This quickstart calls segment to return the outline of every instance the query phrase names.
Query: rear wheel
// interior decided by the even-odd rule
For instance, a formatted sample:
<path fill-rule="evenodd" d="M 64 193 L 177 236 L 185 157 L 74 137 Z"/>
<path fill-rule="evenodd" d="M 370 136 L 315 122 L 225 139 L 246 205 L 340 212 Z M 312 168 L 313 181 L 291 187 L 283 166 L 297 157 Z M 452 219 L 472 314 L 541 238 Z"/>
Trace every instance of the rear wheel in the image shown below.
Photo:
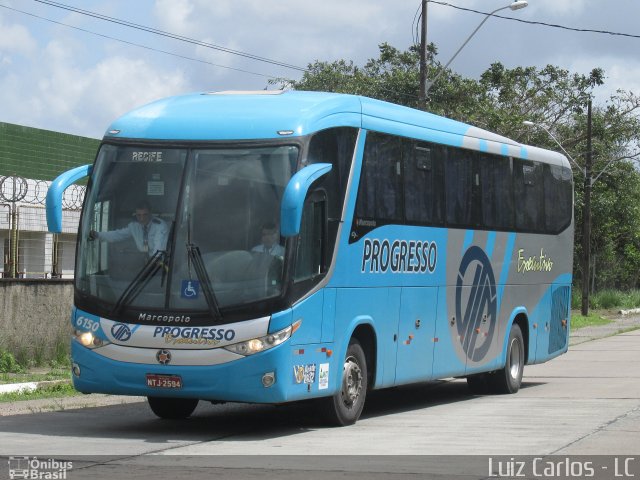
<path fill-rule="evenodd" d="M 328 422 L 333 425 L 343 426 L 353 424 L 357 421 L 361 414 L 364 406 L 368 385 L 367 378 L 367 366 L 364 352 L 360 344 L 356 339 L 352 339 L 347 350 L 343 366 L 341 388 L 338 392 L 331 397 L 323 399 L 324 405 L 324 412 Z"/>
<path fill-rule="evenodd" d="M 492 388 L 495 393 L 503 393 L 508 394 L 517 392 L 521 385 L 525 361 L 524 356 L 525 350 L 523 336 L 520 327 L 515 323 L 511 329 L 508 342 L 506 360 L 504 368 L 491 374 L 490 380 Z"/>
<path fill-rule="evenodd" d="M 183 419 L 189 417 L 195 409 L 198 403 L 198 399 L 167 398 L 159 397 L 147 397 L 150 408 L 158 417 L 165 419 Z"/>

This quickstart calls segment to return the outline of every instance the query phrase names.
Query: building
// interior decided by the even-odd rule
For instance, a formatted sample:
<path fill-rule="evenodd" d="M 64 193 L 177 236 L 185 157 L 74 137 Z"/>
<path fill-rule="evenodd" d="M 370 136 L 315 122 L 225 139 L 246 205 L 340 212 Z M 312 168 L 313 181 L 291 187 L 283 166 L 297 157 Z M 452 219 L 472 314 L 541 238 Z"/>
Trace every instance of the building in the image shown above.
<path fill-rule="evenodd" d="M 93 162 L 99 145 L 99 140 L 57 132 L 0 122 L 0 254 L 3 260 L 0 264 L 0 277 L 45 278 L 53 276 L 72 277 L 73 273 L 77 224 L 84 194 L 84 185 L 74 185 L 67 190 L 64 200 L 63 233 L 55 236 L 47 232 L 45 213 L 45 196 L 50 182 L 61 173 L 73 167 Z"/>

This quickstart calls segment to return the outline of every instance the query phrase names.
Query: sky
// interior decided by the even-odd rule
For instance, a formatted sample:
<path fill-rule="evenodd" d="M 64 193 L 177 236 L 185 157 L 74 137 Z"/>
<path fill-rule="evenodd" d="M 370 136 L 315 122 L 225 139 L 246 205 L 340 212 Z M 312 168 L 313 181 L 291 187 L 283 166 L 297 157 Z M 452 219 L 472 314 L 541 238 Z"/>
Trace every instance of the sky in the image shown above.
<path fill-rule="evenodd" d="M 0 121 L 97 138 L 101 138 L 113 120 L 132 109 L 159 98 L 196 91 L 259 90 L 267 88 L 270 77 L 301 78 L 302 70 L 315 61 L 353 60 L 359 66 L 378 55 L 378 45 L 386 41 L 402 51 L 414 43 L 414 22 L 421 0 L 279 0 L 272 2 L 257 0 L 62 0 L 48 3 L 69 6 L 296 67 L 291 68 L 182 41 L 128 27 L 33 0 L 0 0 Z M 497 60 L 508 67 L 556 65 L 573 72 L 586 74 L 596 67 L 604 68 L 607 82 L 596 90 L 596 102 L 603 103 L 620 88 L 640 95 L 640 38 L 607 34 L 579 32 L 490 17 L 449 67 L 461 75 L 476 78 Z M 529 0 L 528 7 L 517 11 L 503 10 L 498 14 L 527 21 L 640 36 L 640 0 Z M 437 44 L 439 61 L 446 63 L 485 17 L 481 14 L 460 10 L 449 5 L 489 12 L 508 5 L 511 0 L 445 0 L 451 5 L 428 3 L 428 41 Z"/>

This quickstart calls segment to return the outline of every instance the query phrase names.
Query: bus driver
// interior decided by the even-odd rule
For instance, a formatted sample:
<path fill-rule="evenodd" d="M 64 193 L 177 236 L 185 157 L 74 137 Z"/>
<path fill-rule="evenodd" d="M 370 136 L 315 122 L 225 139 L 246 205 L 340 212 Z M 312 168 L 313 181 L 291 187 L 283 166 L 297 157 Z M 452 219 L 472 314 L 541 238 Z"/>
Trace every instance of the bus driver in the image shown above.
<path fill-rule="evenodd" d="M 270 255 L 282 258 L 284 257 L 285 249 L 279 243 L 279 230 L 275 223 L 267 222 L 262 225 L 261 232 L 261 243 L 252 248 L 251 252 L 270 254 Z"/>
<path fill-rule="evenodd" d="M 149 256 L 155 255 L 156 251 L 161 251 L 165 250 L 168 236 L 168 227 L 165 221 L 151 214 L 151 209 L 148 202 L 142 201 L 137 204 L 135 211 L 135 216 L 136 220 L 129 223 L 126 227 L 116 230 L 99 232 L 91 229 L 89 237 L 91 241 L 97 239 L 109 242 L 117 242 L 125 240 L 129 237 L 133 239 L 139 251 L 148 253 Z"/>

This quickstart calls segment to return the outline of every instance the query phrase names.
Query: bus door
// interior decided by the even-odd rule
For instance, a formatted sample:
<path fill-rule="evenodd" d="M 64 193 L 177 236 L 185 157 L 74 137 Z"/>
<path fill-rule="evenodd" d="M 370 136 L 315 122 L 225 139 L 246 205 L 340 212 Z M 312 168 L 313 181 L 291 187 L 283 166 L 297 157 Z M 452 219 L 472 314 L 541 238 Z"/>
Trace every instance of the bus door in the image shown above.
<path fill-rule="evenodd" d="M 401 292 L 400 315 L 398 330 L 395 384 L 401 384 L 428 379 L 432 378 L 434 341 L 436 315 L 437 287 L 404 287 Z"/>

